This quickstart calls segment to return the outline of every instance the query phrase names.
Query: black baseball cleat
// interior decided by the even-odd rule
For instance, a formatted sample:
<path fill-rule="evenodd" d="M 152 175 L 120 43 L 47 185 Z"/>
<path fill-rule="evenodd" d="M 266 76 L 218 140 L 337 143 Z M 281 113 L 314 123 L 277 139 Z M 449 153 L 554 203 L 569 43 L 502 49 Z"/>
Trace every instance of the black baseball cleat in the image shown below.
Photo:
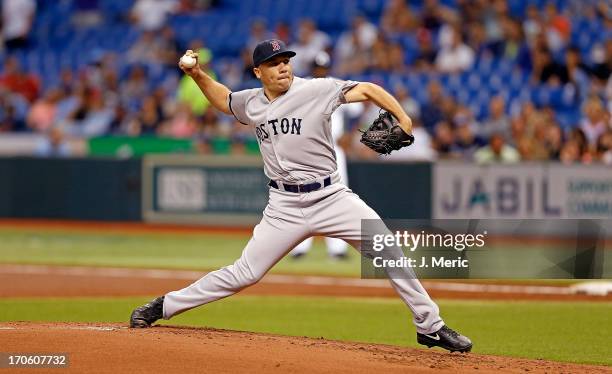
<path fill-rule="evenodd" d="M 161 296 L 144 305 L 137 308 L 132 312 L 130 319 L 130 328 L 146 328 L 151 326 L 154 322 L 163 317 L 163 306 L 164 296 Z"/>
<path fill-rule="evenodd" d="M 472 347 L 472 343 L 470 339 L 456 332 L 445 325 L 439 331 L 429 334 L 425 334 L 417 333 L 417 343 L 430 347 L 437 346 L 446 349 L 452 352 L 458 351 L 463 353 L 470 352 Z"/>

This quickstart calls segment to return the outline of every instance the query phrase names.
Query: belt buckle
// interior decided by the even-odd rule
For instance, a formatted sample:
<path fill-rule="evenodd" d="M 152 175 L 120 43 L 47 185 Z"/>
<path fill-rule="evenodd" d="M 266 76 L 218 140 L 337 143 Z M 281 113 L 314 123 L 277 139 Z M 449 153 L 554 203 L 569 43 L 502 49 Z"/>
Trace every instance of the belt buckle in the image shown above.
<path fill-rule="evenodd" d="M 302 193 L 306 191 L 303 190 L 303 187 L 307 184 L 301 183 L 300 183 L 296 184 L 296 185 L 298 193 Z"/>

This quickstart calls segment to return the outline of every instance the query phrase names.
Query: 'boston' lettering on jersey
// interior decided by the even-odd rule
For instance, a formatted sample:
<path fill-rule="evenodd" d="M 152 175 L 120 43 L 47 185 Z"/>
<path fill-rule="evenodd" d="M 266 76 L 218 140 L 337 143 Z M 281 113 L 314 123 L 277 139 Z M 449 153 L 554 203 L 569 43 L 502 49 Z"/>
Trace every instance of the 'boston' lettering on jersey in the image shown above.
<path fill-rule="evenodd" d="M 267 120 L 267 124 L 270 126 L 266 130 L 266 124 L 261 124 L 255 127 L 256 135 L 260 142 L 269 138 L 269 131 L 274 135 L 285 134 L 289 134 L 300 135 L 302 118 L 284 118 L 280 119 Z"/>

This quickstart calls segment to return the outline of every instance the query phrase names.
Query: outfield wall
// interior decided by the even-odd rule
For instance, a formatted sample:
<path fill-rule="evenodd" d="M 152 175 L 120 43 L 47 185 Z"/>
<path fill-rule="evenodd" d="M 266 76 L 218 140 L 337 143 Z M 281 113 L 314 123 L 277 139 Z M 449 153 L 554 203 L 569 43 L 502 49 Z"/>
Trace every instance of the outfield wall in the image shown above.
<path fill-rule="evenodd" d="M 81 159 L 44 159 L 25 157 L 0 158 L 0 217 L 19 218 L 47 218 L 85 220 L 126 221 L 137 221 L 141 219 L 140 197 L 141 193 L 141 161 L 136 159 L 132 160 L 102 159 L 85 158 Z"/>
<path fill-rule="evenodd" d="M 0 157 L 0 217 L 13 218 L 35 218 L 163 222 L 185 224 L 205 224 L 217 226 L 250 226 L 259 221 L 261 213 L 267 202 L 268 188 L 260 157 L 193 156 L 189 155 L 151 155 L 141 159 L 92 158 L 46 159 L 26 157 Z M 386 164 L 362 162 L 349 163 L 350 186 L 378 212 L 392 218 L 417 218 L 430 216 L 431 168 L 429 164 Z"/>
<path fill-rule="evenodd" d="M 599 165 L 564 165 L 553 163 L 525 163 L 518 165 L 501 165 L 479 166 L 460 163 L 445 162 L 433 165 L 432 214 L 434 218 L 445 219 L 574 219 L 612 219 L 612 168 Z"/>
<path fill-rule="evenodd" d="M 161 222 L 223 226 L 250 226 L 259 220 L 267 199 L 268 188 L 259 157 L 236 157 L 169 155 L 152 155 L 139 159 L 89 158 L 43 159 L 24 157 L 0 158 L 0 217 L 17 218 L 40 218 Z M 383 217 L 401 219 L 506 218 L 510 219 L 533 218 L 583 218 L 612 219 L 612 169 L 604 166 L 563 166 L 554 163 L 481 166 L 458 163 L 406 163 L 361 161 L 349 163 L 349 186 Z"/>

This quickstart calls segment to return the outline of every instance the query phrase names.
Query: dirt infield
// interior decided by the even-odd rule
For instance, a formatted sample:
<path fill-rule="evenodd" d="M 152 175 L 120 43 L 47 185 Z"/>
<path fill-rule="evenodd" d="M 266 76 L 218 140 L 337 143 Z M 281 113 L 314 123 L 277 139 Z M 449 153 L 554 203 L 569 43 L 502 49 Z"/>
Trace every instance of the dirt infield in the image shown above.
<path fill-rule="evenodd" d="M 473 354 L 448 353 L 437 349 L 428 350 L 382 345 L 344 342 L 316 339 L 213 329 L 160 326 L 143 330 L 133 330 L 119 324 L 29 323 L 2 323 L 0 327 L 0 347 L 10 347 L 11 352 L 68 353 L 69 368 L 63 369 L 48 369 L 47 372 L 78 373 L 112 372 L 147 373 L 157 372 L 174 373 L 196 372 L 213 373 L 351 373 L 474 373 L 612 373 L 612 368 L 601 366 L 588 366 L 555 362 Z M 13 369 L 11 373 L 27 372 Z"/>

